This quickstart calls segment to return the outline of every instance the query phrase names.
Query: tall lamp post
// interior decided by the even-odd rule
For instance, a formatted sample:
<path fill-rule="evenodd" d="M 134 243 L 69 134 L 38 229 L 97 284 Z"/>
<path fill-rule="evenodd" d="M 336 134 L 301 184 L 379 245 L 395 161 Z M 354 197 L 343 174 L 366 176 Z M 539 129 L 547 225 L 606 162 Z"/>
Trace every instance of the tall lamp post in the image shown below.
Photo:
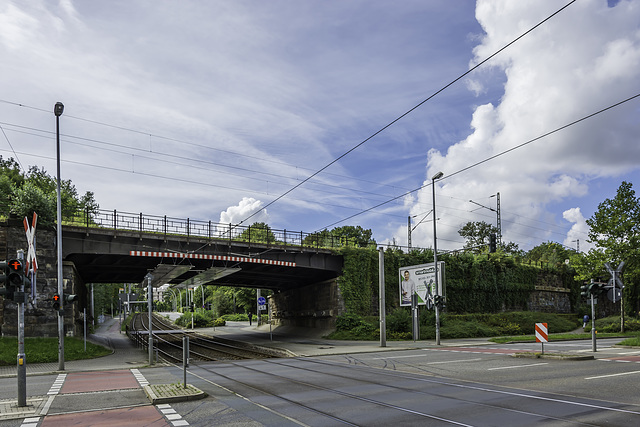
<path fill-rule="evenodd" d="M 433 213 L 434 249 L 434 256 L 435 278 L 435 291 L 436 295 L 439 295 L 439 278 L 437 252 L 437 245 L 436 222 L 436 209 L 435 186 L 435 181 L 442 178 L 444 174 L 440 171 L 432 177 L 432 184 L 433 206 Z M 436 328 L 436 345 L 440 345 L 440 325 L 439 308 L 437 304 L 435 306 Z"/>
<path fill-rule="evenodd" d="M 54 107 L 54 113 L 56 117 L 56 139 L 57 161 L 57 250 L 57 291 L 61 301 L 64 301 L 63 296 L 63 275 L 62 242 L 62 216 L 61 193 L 60 166 L 60 143 L 59 118 L 62 114 L 64 110 L 64 106 L 61 102 L 57 102 Z M 64 370 L 64 325 L 63 308 L 59 308 L 58 314 L 59 362 L 59 370 Z"/>

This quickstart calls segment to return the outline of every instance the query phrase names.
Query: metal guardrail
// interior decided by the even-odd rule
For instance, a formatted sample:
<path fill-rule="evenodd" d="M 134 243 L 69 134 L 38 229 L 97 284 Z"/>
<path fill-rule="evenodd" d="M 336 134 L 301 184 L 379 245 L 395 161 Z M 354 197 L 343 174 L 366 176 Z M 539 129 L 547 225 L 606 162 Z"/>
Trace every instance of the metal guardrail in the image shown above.
<path fill-rule="evenodd" d="M 367 246 L 368 242 L 361 242 L 325 231 L 313 233 L 275 229 L 261 225 L 224 224 L 215 222 L 171 217 L 119 211 L 98 209 L 98 210 L 81 212 L 72 219 L 63 219 L 63 224 L 105 229 L 135 231 L 142 233 L 151 233 L 160 234 L 164 236 L 172 235 L 201 238 L 234 242 L 246 242 L 249 246 L 254 243 L 281 247 L 292 247 L 314 249 L 334 249 L 348 247 L 360 247 Z"/>

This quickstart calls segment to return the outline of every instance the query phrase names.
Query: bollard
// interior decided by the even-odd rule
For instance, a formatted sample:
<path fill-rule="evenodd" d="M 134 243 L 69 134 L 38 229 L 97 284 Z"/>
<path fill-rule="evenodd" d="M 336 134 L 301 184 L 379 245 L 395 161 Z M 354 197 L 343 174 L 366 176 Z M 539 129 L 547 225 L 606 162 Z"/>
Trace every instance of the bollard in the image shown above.
<path fill-rule="evenodd" d="M 188 354 L 189 356 L 189 340 L 188 336 L 184 336 L 183 339 L 183 386 L 186 390 L 187 386 L 187 369 L 189 361 Z"/>

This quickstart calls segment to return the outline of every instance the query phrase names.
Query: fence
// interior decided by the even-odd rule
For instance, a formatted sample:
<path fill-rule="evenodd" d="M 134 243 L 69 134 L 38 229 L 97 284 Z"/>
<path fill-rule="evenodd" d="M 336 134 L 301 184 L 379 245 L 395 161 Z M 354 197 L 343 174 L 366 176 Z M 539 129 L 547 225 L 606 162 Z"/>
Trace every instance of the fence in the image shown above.
<path fill-rule="evenodd" d="M 248 226 L 237 224 L 226 224 L 207 221 L 178 218 L 126 212 L 114 210 L 99 210 L 85 211 L 71 219 L 62 222 L 71 225 L 80 225 L 90 228 L 136 231 L 142 233 L 156 233 L 164 236 L 173 235 L 220 240 L 231 242 L 246 242 L 249 246 L 253 243 L 285 247 L 292 247 L 316 249 L 333 249 L 358 246 L 367 246 L 370 242 L 364 242 L 331 233 L 325 230 L 320 232 L 312 233 L 274 229 L 263 224 L 256 224 Z"/>

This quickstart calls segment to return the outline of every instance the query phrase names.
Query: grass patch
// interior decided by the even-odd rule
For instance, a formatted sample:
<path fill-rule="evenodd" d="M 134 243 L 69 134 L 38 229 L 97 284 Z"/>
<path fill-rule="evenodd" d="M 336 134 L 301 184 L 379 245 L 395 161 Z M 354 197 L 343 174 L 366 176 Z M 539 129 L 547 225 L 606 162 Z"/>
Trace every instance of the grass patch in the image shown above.
<path fill-rule="evenodd" d="M 26 363 L 50 363 L 58 361 L 58 338 L 25 338 L 25 353 Z M 65 337 L 64 342 L 64 357 L 66 361 L 88 359 L 111 354 L 111 350 L 102 346 L 87 341 L 86 346 L 86 353 L 84 347 L 84 340 L 72 337 Z M 17 364 L 18 342 L 16 337 L 0 337 L 0 366 L 9 366 Z"/>
<path fill-rule="evenodd" d="M 640 346 L 640 337 L 636 336 L 635 336 L 628 338 L 620 342 L 619 345 L 628 346 Z"/>

